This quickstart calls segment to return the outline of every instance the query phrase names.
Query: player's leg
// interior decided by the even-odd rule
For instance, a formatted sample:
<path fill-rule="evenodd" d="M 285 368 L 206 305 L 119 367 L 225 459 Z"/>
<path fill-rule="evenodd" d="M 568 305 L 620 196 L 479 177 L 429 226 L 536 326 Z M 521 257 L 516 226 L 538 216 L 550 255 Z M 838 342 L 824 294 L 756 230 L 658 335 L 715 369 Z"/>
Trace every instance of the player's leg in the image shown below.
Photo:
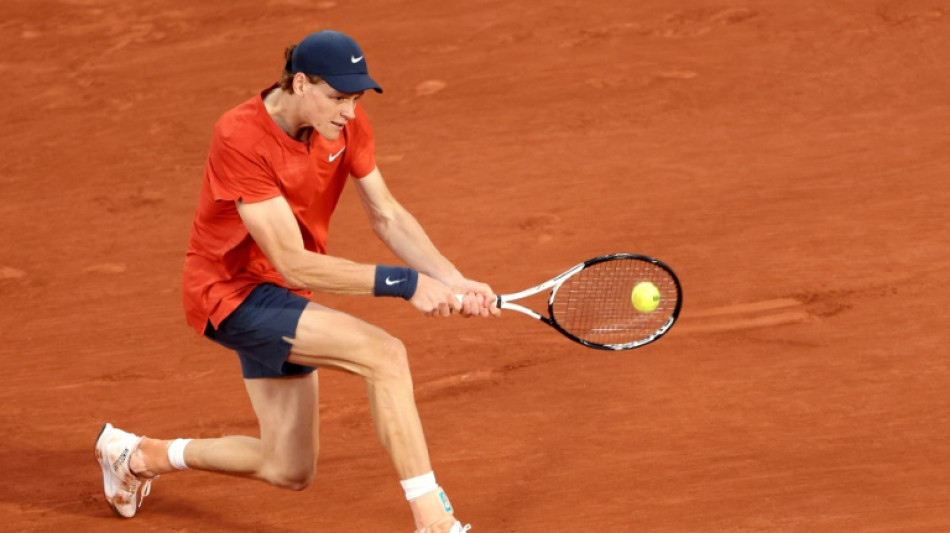
<path fill-rule="evenodd" d="M 187 439 L 161 440 L 142 437 L 105 425 L 97 440 L 96 455 L 102 469 L 106 499 L 119 515 L 132 517 L 155 476 L 187 468 L 193 468 L 258 479 L 280 486 L 295 489 L 305 488 L 312 480 L 317 446 L 314 415 L 317 393 L 317 381 L 312 368 L 286 363 L 291 345 L 282 338 L 294 334 L 307 300 L 273 285 L 262 285 L 253 291 L 241 306 L 215 329 L 209 328 L 206 333 L 212 339 L 238 353 L 249 396 L 260 421 L 261 437 L 229 436 L 212 439 Z"/>
<path fill-rule="evenodd" d="M 390 456 L 411 505 L 418 530 L 426 532 L 462 531 L 462 526 L 454 518 L 452 508 L 445 494 L 437 484 L 432 470 L 422 426 L 414 399 L 413 388 L 407 353 L 403 344 L 380 328 L 344 313 L 311 303 L 303 312 L 294 339 L 287 339 L 293 344 L 288 362 L 303 365 L 339 369 L 362 377 L 366 384 L 370 407 L 377 434 Z"/>
<path fill-rule="evenodd" d="M 100 434 L 96 447 L 96 454 L 103 469 L 106 498 L 117 514 L 126 517 L 134 516 L 141 501 L 148 493 L 152 479 L 160 475 L 188 468 L 257 479 L 291 490 L 303 490 L 313 481 L 318 444 L 318 421 L 315 416 L 317 389 L 316 373 L 280 378 L 246 379 L 245 384 L 260 425 L 260 439 L 246 436 L 227 436 L 218 438 L 185 440 L 163 440 L 137 436 L 107 425 Z"/>
<path fill-rule="evenodd" d="M 406 351 L 402 343 L 381 329 L 342 312 L 311 303 L 304 311 L 299 323 L 295 338 L 289 339 L 292 345 L 288 361 L 301 365 L 342 370 L 362 377 L 366 383 L 371 412 L 379 438 L 391 456 L 397 473 L 403 478 L 411 478 L 425 473 L 431 470 L 426 444 L 414 399 L 412 383 Z"/>
<path fill-rule="evenodd" d="M 314 477 L 319 444 L 318 420 L 315 415 L 318 393 L 318 379 L 315 373 L 311 375 L 301 375 L 279 378 L 245 379 L 245 386 L 260 425 L 260 438 L 233 436 L 210 439 L 195 439 L 188 444 L 184 454 L 185 463 L 190 468 L 258 479 L 277 486 L 294 490 L 302 490 L 310 485 Z"/>
<path fill-rule="evenodd" d="M 304 487 L 312 475 L 313 456 L 288 459 L 292 466 L 310 465 L 301 470 L 271 460 L 280 453 L 279 447 L 267 445 L 291 437 L 292 449 L 306 449 L 304 420 L 314 420 L 301 412 L 276 424 L 265 424 L 272 410 L 287 410 L 280 402 L 289 400 L 291 406 L 313 405 L 315 401 L 306 402 L 305 392 L 295 391 L 301 382 L 267 378 L 310 371 L 312 366 L 324 366 L 348 371 L 364 378 L 377 431 L 395 466 L 412 507 L 420 531 L 440 532 L 461 530 L 463 526 L 452 518 L 452 509 L 431 472 L 426 445 L 414 400 L 407 356 L 403 344 L 380 329 L 348 315 L 302 300 L 274 286 L 261 286 L 216 330 L 208 330 L 212 339 L 239 352 L 245 377 L 248 382 L 261 378 L 264 385 L 251 384 L 248 390 L 262 423 L 262 440 L 238 436 L 192 441 L 154 441 L 119 431 L 122 440 L 100 459 L 106 481 L 107 500 L 116 507 L 109 495 L 109 469 L 114 470 L 113 477 L 134 493 L 141 481 L 124 463 L 124 472 L 115 471 L 113 460 L 132 452 L 132 462 L 142 461 L 133 470 L 144 477 L 190 467 L 256 478 L 294 488 Z M 135 494 L 128 506 L 128 517 L 135 513 Z"/>

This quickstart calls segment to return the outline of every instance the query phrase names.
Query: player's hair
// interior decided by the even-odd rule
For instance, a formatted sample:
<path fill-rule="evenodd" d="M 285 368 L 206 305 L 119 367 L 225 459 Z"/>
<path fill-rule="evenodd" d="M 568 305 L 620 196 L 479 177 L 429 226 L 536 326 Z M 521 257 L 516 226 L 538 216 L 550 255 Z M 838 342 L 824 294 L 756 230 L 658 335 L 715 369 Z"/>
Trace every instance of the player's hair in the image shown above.
<path fill-rule="evenodd" d="M 285 66 L 281 74 L 279 85 L 282 90 L 289 93 L 293 93 L 292 82 L 293 84 L 294 73 L 289 68 L 292 54 L 297 45 L 295 44 L 286 48 L 285 53 Z M 320 83 L 323 79 L 315 75 L 305 74 L 305 75 L 310 83 L 315 84 Z"/>

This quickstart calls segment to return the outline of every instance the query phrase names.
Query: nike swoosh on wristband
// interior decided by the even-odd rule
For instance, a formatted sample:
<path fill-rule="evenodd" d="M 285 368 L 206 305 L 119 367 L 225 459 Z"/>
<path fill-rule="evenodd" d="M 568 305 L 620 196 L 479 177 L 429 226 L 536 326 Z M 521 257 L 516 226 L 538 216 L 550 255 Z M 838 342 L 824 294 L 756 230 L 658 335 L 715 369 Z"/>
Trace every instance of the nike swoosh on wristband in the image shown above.
<path fill-rule="evenodd" d="M 356 56 L 351 56 L 351 62 L 354 64 L 359 62 L 363 60 L 364 56 L 354 57 Z"/>
<path fill-rule="evenodd" d="M 397 280 L 392 280 L 388 277 L 385 279 L 385 283 L 389 286 L 395 285 L 405 281 L 408 279 L 406 278 L 405 278 Z"/>
<path fill-rule="evenodd" d="M 342 154 L 346 147 L 344 146 L 341 150 L 334 154 L 329 155 L 329 162 L 331 162 L 331 163 L 336 159 Z"/>

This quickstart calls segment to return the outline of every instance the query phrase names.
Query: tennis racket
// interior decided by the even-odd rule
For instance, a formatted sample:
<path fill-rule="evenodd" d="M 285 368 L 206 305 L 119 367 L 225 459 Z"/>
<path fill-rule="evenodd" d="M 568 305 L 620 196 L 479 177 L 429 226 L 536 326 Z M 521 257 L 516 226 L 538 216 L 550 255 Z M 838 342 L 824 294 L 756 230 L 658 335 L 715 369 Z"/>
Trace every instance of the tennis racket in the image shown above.
<path fill-rule="evenodd" d="M 682 292 L 680 282 L 671 268 L 659 260 L 642 255 L 621 253 L 601 256 L 588 260 L 537 286 L 520 292 L 497 296 L 496 306 L 525 314 L 549 325 L 573 341 L 592 348 L 607 350 L 625 350 L 639 347 L 657 340 L 670 329 L 678 317 L 682 303 Z M 659 304 L 651 312 L 642 312 L 634 307 L 631 296 L 635 285 L 645 281 L 652 283 L 659 291 Z M 547 316 L 512 302 L 535 295 L 549 289 Z"/>

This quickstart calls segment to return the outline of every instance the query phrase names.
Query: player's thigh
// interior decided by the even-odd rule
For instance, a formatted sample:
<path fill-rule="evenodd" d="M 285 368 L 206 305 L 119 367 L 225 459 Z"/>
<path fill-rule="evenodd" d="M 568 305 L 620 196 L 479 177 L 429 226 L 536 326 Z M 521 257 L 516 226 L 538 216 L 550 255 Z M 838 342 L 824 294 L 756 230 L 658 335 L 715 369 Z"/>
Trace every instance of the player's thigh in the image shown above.
<path fill-rule="evenodd" d="M 343 312 L 331 309 L 311 302 L 303 312 L 298 323 L 295 339 L 287 339 L 292 345 L 289 361 L 301 365 L 341 369 L 366 377 L 377 375 L 383 372 L 403 374 L 408 372 L 405 349 L 401 342 L 380 328 Z"/>
<path fill-rule="evenodd" d="M 289 377 L 245 379 L 245 386 L 260 426 L 262 454 L 266 463 L 278 463 L 278 468 L 293 469 L 298 465 L 303 470 L 312 469 L 318 449 L 318 421 L 315 415 L 319 396 L 318 375 L 314 373 Z"/>

